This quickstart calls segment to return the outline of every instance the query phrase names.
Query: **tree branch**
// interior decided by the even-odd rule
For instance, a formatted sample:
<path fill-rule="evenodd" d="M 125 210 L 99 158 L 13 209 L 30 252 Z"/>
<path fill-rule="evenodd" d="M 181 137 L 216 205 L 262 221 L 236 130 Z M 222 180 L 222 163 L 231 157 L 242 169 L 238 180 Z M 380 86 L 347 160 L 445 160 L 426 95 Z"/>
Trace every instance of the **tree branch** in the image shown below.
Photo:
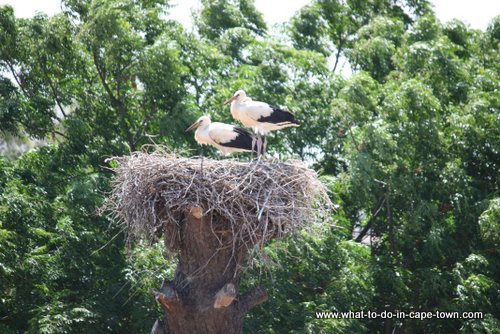
<path fill-rule="evenodd" d="M 178 307 L 182 303 L 176 291 L 172 286 L 172 283 L 164 281 L 160 291 L 154 291 L 156 301 L 160 303 L 166 310 L 170 310 L 171 308 Z"/>
<path fill-rule="evenodd" d="M 53 187 L 52 188 L 60 184 L 65 182 L 70 181 L 77 179 L 81 177 L 88 176 L 93 174 L 97 174 L 99 172 L 93 171 L 92 172 L 84 173 L 72 176 L 70 176 L 60 180 L 57 182 L 50 184 L 49 183 L 49 187 Z"/>
<path fill-rule="evenodd" d="M 351 139 L 352 139 L 355 145 L 356 150 L 359 152 L 361 151 L 360 147 L 353 134 L 353 132 L 350 124 L 346 125 L 348 126 L 350 135 L 351 135 Z"/>
<path fill-rule="evenodd" d="M 156 321 L 151 331 L 151 334 L 166 334 L 165 330 L 164 329 L 164 322 L 160 320 L 156 320 Z"/>
<path fill-rule="evenodd" d="M 55 130 L 51 131 L 55 134 L 56 134 L 64 138 L 69 140 L 69 138 L 63 133 L 57 130 Z"/>
<path fill-rule="evenodd" d="M 388 219 L 388 225 L 389 241 L 392 254 L 398 263 L 400 262 L 399 256 L 397 251 L 395 234 L 394 231 L 394 224 L 392 212 L 392 209 L 390 201 L 390 196 L 391 188 L 390 183 L 389 185 L 386 197 L 386 204 Z"/>
<path fill-rule="evenodd" d="M 99 57 L 97 53 L 97 50 L 93 49 L 93 58 L 96 69 L 101 82 L 104 88 L 111 100 L 114 104 L 118 102 L 111 89 L 106 81 L 104 70 L 100 67 L 99 62 Z"/>
<path fill-rule="evenodd" d="M 52 92 L 54 96 L 54 98 L 64 118 L 68 117 L 67 116 L 62 106 L 62 104 L 60 101 L 57 91 L 52 82 L 52 81 L 48 75 L 44 70 L 44 73 Z"/>
<path fill-rule="evenodd" d="M 106 80 L 106 76 L 104 71 L 99 64 L 99 57 L 95 48 L 92 50 L 93 55 L 94 65 L 95 65 L 98 75 L 103 86 L 110 99 L 113 106 L 117 111 L 121 121 L 124 132 L 125 131 L 130 150 L 135 151 L 135 146 L 134 139 L 133 135 L 130 130 L 125 119 L 127 113 L 127 109 L 122 101 L 116 98 Z"/>
<path fill-rule="evenodd" d="M 133 136 L 134 140 L 134 145 L 136 145 L 141 139 L 145 137 L 146 131 L 149 125 L 149 121 L 153 118 L 154 113 L 156 113 L 156 105 L 152 102 L 150 110 L 145 115 L 140 127 L 139 126 L 136 132 Z M 146 108 L 146 102 L 144 105 L 144 109 L 148 111 L 148 108 Z"/>
<path fill-rule="evenodd" d="M 379 200 L 379 203 L 378 207 L 374 213 L 373 213 L 368 222 L 361 232 L 360 233 L 356 238 L 355 241 L 357 242 L 361 242 L 365 236 L 366 234 L 370 229 L 374 220 L 375 219 L 382 208 L 384 203 L 386 199 L 386 196 L 384 196 L 380 202 Z"/>
<path fill-rule="evenodd" d="M 240 302 L 245 311 L 247 311 L 254 307 L 263 303 L 268 299 L 268 296 L 266 290 L 264 286 L 258 286 L 252 290 L 247 292 L 240 297 Z"/>
<path fill-rule="evenodd" d="M 196 206 L 194 206 L 190 208 L 189 214 L 196 218 L 198 220 L 202 218 L 203 214 L 203 208 Z"/>
<path fill-rule="evenodd" d="M 5 61 L 8 67 L 16 82 L 18 86 L 26 97 L 27 98 L 29 98 L 31 94 L 28 93 L 22 85 L 20 80 L 16 72 L 12 63 L 8 60 Z"/>
<path fill-rule="evenodd" d="M 229 306 L 235 300 L 236 296 L 236 291 L 235 287 L 233 283 L 229 283 L 223 286 L 223 288 L 219 290 L 215 296 L 215 301 L 213 307 L 217 309 L 220 308 L 224 308 Z"/>
<path fill-rule="evenodd" d="M 339 38 L 339 44 L 337 50 L 337 55 L 336 53 L 334 68 L 333 66 L 332 72 L 335 72 L 337 68 L 339 61 L 340 56 L 342 51 L 343 41 L 343 40 L 340 36 Z"/>

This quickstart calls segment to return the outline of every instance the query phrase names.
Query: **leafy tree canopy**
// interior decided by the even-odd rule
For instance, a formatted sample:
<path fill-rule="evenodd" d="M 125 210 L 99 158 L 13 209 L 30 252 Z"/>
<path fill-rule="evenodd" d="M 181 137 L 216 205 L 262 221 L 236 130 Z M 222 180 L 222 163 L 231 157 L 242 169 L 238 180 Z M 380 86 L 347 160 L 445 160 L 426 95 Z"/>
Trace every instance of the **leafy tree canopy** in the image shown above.
<path fill-rule="evenodd" d="M 421 333 L 494 333 L 499 327 L 498 221 L 499 211 L 499 112 L 500 16 L 496 16 L 485 31 L 474 30 L 456 19 L 444 24 L 437 20 L 427 0 L 387 1 L 313 0 L 298 12 L 285 27 L 284 35 L 270 36 L 262 15 L 251 0 L 202 1 L 192 33 L 168 16 L 171 2 L 156 0 L 64 0 L 62 13 L 49 17 L 41 13 L 30 19 L 18 19 L 10 6 L 0 6 L 0 131 L 2 138 L 25 137 L 41 140 L 44 145 L 14 158 L 0 157 L 0 333 L 136 333 L 148 331 L 159 311 L 150 292 L 172 273 L 176 261 L 165 258 L 160 246 L 137 244 L 125 249 L 123 234 L 112 219 L 97 209 L 103 205 L 113 176 L 106 159 L 158 144 L 186 154 L 216 156 L 213 150 L 199 147 L 184 129 L 203 113 L 219 121 L 234 123 L 223 101 L 239 89 L 245 89 L 251 98 L 272 102 L 293 110 L 302 127 L 270 136 L 271 155 L 303 158 L 320 173 L 338 210 L 313 232 L 268 246 L 245 279 L 248 287 L 260 280 L 270 287 L 270 301 L 248 317 L 247 332 L 278 333 Z M 317 320 L 315 311 L 482 311 L 483 319 L 380 320 L 372 319 Z M 350 75 L 339 75 L 340 62 L 350 65 Z"/>

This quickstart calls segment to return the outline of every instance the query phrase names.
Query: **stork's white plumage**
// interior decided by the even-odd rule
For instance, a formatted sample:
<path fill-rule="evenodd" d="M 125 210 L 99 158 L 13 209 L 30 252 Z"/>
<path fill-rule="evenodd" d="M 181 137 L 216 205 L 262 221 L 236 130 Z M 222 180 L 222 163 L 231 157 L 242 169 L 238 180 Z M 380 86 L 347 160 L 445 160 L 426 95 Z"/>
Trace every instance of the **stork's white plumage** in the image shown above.
<path fill-rule="evenodd" d="M 224 106 L 231 102 L 231 106 L 230 110 L 233 118 L 239 121 L 245 126 L 251 128 L 257 134 L 258 138 L 257 146 L 260 148 L 261 144 L 260 136 L 266 136 L 269 132 L 278 130 L 289 127 L 298 127 L 299 123 L 295 118 L 291 112 L 282 109 L 278 107 L 264 102 L 254 101 L 242 90 L 238 90 L 231 98 L 224 102 Z M 264 152 L 267 145 L 267 140 L 266 138 L 263 146 Z"/>
<path fill-rule="evenodd" d="M 248 130 L 232 125 L 216 122 L 211 122 L 210 116 L 202 116 L 185 131 L 189 131 L 197 127 L 195 133 L 195 139 L 199 144 L 206 145 L 210 145 L 218 149 L 225 155 L 237 152 L 245 152 L 253 150 L 254 137 Z"/>

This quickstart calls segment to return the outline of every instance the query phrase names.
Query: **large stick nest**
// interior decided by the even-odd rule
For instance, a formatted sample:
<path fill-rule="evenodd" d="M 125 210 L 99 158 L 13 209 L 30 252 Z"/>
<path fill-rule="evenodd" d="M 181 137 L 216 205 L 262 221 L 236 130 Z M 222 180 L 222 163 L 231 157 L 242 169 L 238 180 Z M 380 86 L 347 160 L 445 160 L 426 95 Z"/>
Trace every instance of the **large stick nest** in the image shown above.
<path fill-rule="evenodd" d="M 170 249 L 174 252 L 177 247 L 174 241 L 179 233 L 183 218 L 194 208 L 202 208 L 204 216 L 217 214 L 228 222 L 224 228 L 232 233 L 233 238 L 249 246 L 254 246 L 304 227 L 326 217 L 331 207 L 326 188 L 318 179 L 316 173 L 306 167 L 299 161 L 279 162 L 267 161 L 242 162 L 234 160 L 215 160 L 207 158 L 185 158 L 174 154 L 146 153 L 136 153 L 130 156 L 115 158 L 118 163 L 113 189 L 106 207 L 114 212 L 127 231 L 129 241 L 144 239 L 154 242 L 161 233 L 170 234 L 165 239 L 171 238 Z"/>

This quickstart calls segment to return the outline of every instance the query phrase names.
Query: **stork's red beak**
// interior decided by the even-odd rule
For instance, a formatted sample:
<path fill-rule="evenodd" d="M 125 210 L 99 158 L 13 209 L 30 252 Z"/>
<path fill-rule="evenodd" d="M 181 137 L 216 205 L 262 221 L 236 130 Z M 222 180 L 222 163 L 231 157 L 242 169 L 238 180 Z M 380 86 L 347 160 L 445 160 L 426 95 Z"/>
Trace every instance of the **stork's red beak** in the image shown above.
<path fill-rule="evenodd" d="M 194 123 L 185 130 L 185 132 L 187 132 L 199 126 L 201 123 L 202 122 L 198 121 Z"/>
<path fill-rule="evenodd" d="M 230 103 L 236 99 L 237 98 L 236 94 L 235 96 L 233 96 L 224 102 L 223 105 L 226 105 Z"/>

